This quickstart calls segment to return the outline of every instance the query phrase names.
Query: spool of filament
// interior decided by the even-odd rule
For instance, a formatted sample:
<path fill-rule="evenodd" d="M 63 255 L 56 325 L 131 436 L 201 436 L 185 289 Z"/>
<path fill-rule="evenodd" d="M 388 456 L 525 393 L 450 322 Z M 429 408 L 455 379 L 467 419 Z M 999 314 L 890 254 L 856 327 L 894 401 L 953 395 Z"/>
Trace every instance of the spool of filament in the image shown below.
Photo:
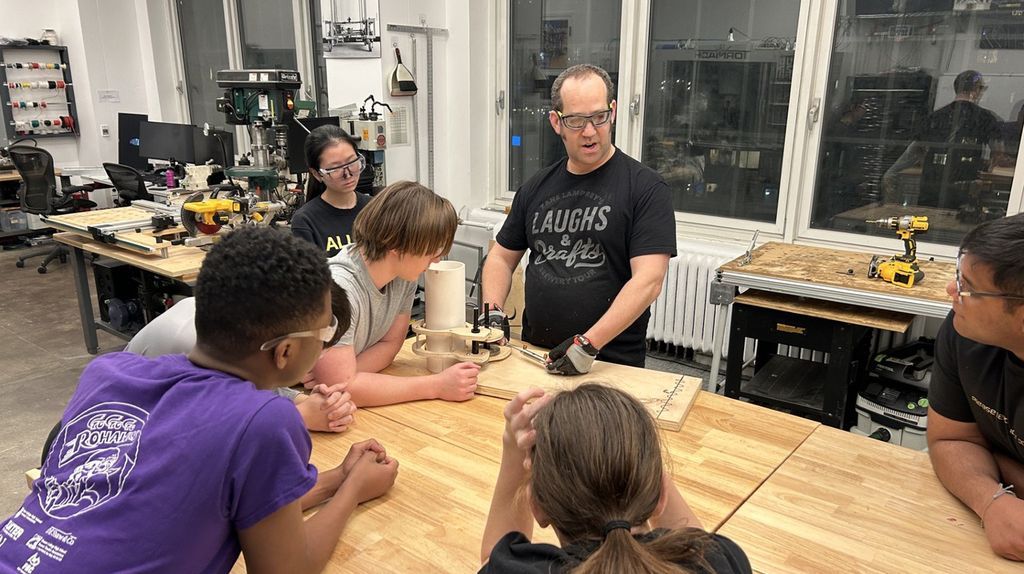
<path fill-rule="evenodd" d="M 66 85 L 66 83 L 62 80 L 57 80 L 56 83 L 56 88 L 59 89 L 64 89 Z"/>
<path fill-rule="evenodd" d="M 55 89 L 56 87 L 56 81 L 49 81 L 47 82 L 49 90 L 50 89 Z"/>
<path fill-rule="evenodd" d="M 53 120 L 53 125 L 58 127 L 62 126 L 63 123 L 61 119 L 59 118 Z"/>
<path fill-rule="evenodd" d="M 32 120 L 31 122 L 31 126 L 34 128 L 39 127 L 40 123 L 39 120 Z"/>

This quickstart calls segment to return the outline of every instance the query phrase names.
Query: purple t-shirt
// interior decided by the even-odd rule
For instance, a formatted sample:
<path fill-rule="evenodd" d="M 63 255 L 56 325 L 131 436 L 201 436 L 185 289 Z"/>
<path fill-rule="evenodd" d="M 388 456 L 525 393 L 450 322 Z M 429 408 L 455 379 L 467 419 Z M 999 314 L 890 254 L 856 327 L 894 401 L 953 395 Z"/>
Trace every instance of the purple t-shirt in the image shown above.
<path fill-rule="evenodd" d="M 295 407 L 287 400 L 232 375 L 196 366 L 181 354 L 151 359 L 128 353 L 100 356 L 87 366 L 62 419 L 62 429 L 53 444 L 39 478 L 18 512 L 0 525 L 0 570 L 25 573 L 154 571 L 167 572 L 228 572 L 240 554 L 238 531 L 249 527 L 306 493 L 316 481 L 316 468 L 310 465 L 311 440 Z"/>

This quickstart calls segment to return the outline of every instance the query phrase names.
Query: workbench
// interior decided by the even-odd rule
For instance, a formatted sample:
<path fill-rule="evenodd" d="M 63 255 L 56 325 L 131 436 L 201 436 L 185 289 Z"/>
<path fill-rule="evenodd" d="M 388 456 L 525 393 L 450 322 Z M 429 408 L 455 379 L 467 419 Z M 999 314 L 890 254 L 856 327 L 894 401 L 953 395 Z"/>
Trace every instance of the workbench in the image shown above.
<path fill-rule="evenodd" d="M 137 268 L 193 286 L 206 252 L 196 247 L 176 246 L 170 247 L 166 258 L 132 251 L 101 242 L 77 233 L 59 233 L 54 235 L 54 240 L 71 247 L 75 286 L 85 344 L 89 353 L 96 354 L 98 350 L 97 329 L 101 329 L 125 340 L 124 334 L 95 319 L 88 274 L 85 263 L 84 252 L 112 258 Z"/>
<path fill-rule="evenodd" d="M 991 572 L 1016 571 L 1021 566 L 993 555 L 975 516 L 943 489 L 934 475 L 927 455 L 825 427 L 815 422 L 701 391 L 680 431 L 660 430 L 674 481 L 705 528 L 730 536 L 744 548 L 757 572 Z M 479 548 L 500 461 L 504 400 L 479 395 L 467 402 L 421 401 L 359 410 L 351 430 L 341 434 L 314 433 L 312 463 L 324 470 L 340 464 L 352 443 L 376 437 L 401 464 L 396 485 L 385 497 L 359 506 L 345 529 L 325 572 L 475 572 L 479 567 Z M 388 374 L 426 374 L 425 360 L 412 354 L 408 341 Z M 535 526 L 535 541 L 557 543 L 553 531 Z M 479 377 L 486 378 L 488 370 L 508 368 L 500 362 L 485 365 Z M 632 369 L 625 378 L 642 377 L 650 371 Z M 233 572 L 245 572 L 241 558 Z"/>
<path fill-rule="evenodd" d="M 925 273 L 925 279 L 910 289 L 899 287 L 879 279 L 868 279 L 867 272 L 872 254 L 845 251 L 802 245 L 768 242 L 751 251 L 749 263 L 742 256 L 721 266 L 710 288 L 710 301 L 721 307 L 716 315 L 712 346 L 713 350 L 711 373 L 718 373 L 721 361 L 728 311 L 738 289 L 753 288 L 773 293 L 798 296 L 895 312 L 943 319 L 951 310 L 951 301 L 945 290 L 947 284 L 955 275 L 955 263 L 919 260 L 919 266 Z"/>

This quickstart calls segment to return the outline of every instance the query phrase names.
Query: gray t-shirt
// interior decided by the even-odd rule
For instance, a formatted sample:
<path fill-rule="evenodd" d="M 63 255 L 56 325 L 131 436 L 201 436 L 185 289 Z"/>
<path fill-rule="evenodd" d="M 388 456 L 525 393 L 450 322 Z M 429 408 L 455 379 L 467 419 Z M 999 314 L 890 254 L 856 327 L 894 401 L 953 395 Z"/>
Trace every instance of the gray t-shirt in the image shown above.
<path fill-rule="evenodd" d="M 196 344 L 195 315 L 195 298 L 189 297 L 179 301 L 166 311 L 150 322 L 131 339 L 123 350 L 148 357 L 155 357 L 171 354 L 188 354 Z M 273 390 L 276 394 L 292 400 L 300 391 L 284 387 Z"/>
<path fill-rule="evenodd" d="M 383 290 L 377 289 L 372 280 L 362 255 L 355 244 L 348 244 L 328 261 L 333 280 L 346 290 L 352 309 L 351 326 L 339 341 L 338 345 L 351 345 L 356 355 L 381 340 L 389 329 L 398 315 L 411 313 L 417 283 L 397 278 L 388 283 Z"/>

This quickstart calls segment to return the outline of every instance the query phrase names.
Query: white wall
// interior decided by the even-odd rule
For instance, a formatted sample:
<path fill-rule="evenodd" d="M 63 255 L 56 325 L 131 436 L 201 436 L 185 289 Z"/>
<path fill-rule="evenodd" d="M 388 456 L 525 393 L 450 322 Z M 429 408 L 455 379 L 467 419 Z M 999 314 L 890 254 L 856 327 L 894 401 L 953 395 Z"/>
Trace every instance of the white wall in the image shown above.
<path fill-rule="evenodd" d="M 0 35 L 12 37 L 39 36 L 43 28 L 54 28 L 62 45 L 67 45 L 74 87 L 80 135 L 76 138 L 48 138 L 40 140 L 40 145 L 52 153 L 57 166 L 95 165 L 117 158 L 117 113 L 121 111 L 147 113 L 158 93 L 152 88 L 156 78 L 148 27 L 139 24 L 148 21 L 145 4 L 138 4 L 133 0 L 40 0 L 30 4 L 6 3 L 4 24 L 0 27 Z M 98 90 L 116 90 L 120 99 L 117 103 L 99 103 Z M 100 124 L 109 125 L 110 137 L 100 136 Z"/>

